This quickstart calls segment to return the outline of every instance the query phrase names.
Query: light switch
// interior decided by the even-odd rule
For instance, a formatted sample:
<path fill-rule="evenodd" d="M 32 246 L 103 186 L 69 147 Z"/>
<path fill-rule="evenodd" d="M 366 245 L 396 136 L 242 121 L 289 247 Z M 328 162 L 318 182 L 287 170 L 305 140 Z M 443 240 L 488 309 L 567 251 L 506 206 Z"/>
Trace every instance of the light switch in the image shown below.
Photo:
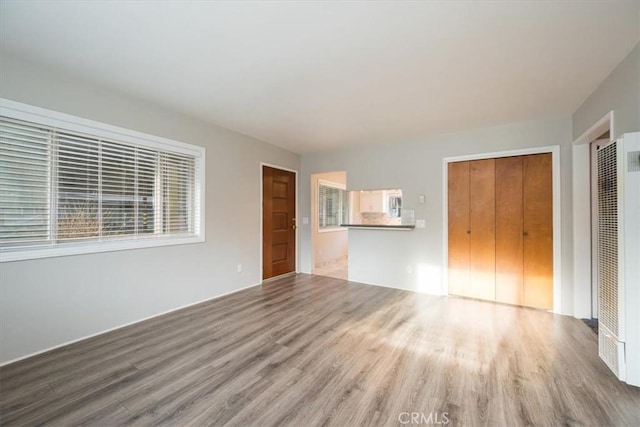
<path fill-rule="evenodd" d="M 416 221 L 416 228 L 425 228 L 426 224 L 425 220 L 423 219 L 419 219 L 417 220 Z"/>
<path fill-rule="evenodd" d="M 425 202 L 425 195 L 419 195 L 419 202 L 420 204 L 424 204 Z"/>
<path fill-rule="evenodd" d="M 309 223 L 309 218 L 307 217 L 303 217 L 302 220 L 303 225 L 308 225 Z"/>

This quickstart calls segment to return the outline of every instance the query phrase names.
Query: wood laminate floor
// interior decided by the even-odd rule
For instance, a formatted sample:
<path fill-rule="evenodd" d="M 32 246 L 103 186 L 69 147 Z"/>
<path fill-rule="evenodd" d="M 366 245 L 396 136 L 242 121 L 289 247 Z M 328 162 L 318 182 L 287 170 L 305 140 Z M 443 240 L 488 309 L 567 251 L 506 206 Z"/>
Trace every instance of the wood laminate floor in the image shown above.
<path fill-rule="evenodd" d="M 457 298 L 435 297 L 394 289 L 364 285 L 320 276 L 298 275 L 268 283 L 80 342 L 0 369 L 0 424 L 5 425 L 207 425 L 266 426 L 426 425 L 449 420 L 449 425 L 640 425 L 640 389 L 620 383 L 597 356 L 596 336 L 579 320 L 530 309 Z"/>

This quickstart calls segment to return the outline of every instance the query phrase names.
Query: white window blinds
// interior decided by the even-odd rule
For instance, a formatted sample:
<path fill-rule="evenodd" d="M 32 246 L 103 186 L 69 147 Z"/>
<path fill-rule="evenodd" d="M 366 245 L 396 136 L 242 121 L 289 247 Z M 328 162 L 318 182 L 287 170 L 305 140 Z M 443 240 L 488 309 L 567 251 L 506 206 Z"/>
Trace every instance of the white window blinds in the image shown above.
<path fill-rule="evenodd" d="M 338 228 L 343 223 L 347 222 L 348 214 L 348 201 L 347 197 L 348 193 L 343 189 L 336 187 L 320 183 L 318 189 L 318 224 L 320 229 Z"/>
<path fill-rule="evenodd" d="M 48 241 L 50 233 L 50 222 L 49 207 L 51 199 L 49 180 L 51 175 L 50 164 L 51 155 L 48 130 L 37 126 L 24 125 L 17 122 L 2 119 L 0 126 L 0 241 L 2 246 L 12 244 L 25 244 Z"/>
<path fill-rule="evenodd" d="M 199 164 L 195 156 L 136 144 L 108 139 L 7 117 L 0 117 L 0 247 L 3 251 L 75 243 L 99 243 L 116 240 L 194 236 L 198 233 L 200 208 L 196 190 L 196 180 Z"/>

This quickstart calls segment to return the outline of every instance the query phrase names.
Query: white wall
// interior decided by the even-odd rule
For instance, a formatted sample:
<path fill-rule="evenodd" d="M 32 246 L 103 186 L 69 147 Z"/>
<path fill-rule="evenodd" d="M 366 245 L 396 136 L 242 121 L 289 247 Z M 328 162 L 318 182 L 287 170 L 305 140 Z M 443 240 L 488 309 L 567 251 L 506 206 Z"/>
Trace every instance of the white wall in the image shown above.
<path fill-rule="evenodd" d="M 169 310 L 259 283 L 260 225 L 260 161 L 298 170 L 300 156 L 265 143 L 111 91 L 3 54 L 0 76 L 0 96 L 20 102 L 197 145 L 207 147 L 206 196 L 206 243 L 4 263 L 0 264 L 0 363 L 17 358 Z M 238 262 L 244 265 L 243 273 L 235 272 Z"/>
<path fill-rule="evenodd" d="M 640 43 L 637 43 L 633 49 L 625 58 L 582 104 L 573 115 L 573 139 L 576 139 L 607 113 L 613 109 L 615 118 L 613 140 L 625 133 L 640 130 Z"/>
<path fill-rule="evenodd" d="M 432 292 L 441 290 L 443 252 L 443 158 L 454 156 L 554 145 L 561 145 L 562 251 L 561 279 L 562 283 L 562 313 L 573 314 L 573 301 L 571 167 L 571 119 L 566 117 L 475 130 L 431 137 L 418 141 L 411 141 L 368 147 L 354 147 L 318 153 L 303 154 L 301 158 L 300 216 L 309 216 L 309 180 L 312 173 L 337 170 L 347 171 L 349 189 L 370 188 L 401 188 L 403 192 L 403 209 L 415 209 L 415 219 L 426 219 L 426 228 L 409 231 L 369 230 L 349 230 L 349 276 L 350 280 L 420 291 Z M 306 272 L 310 271 L 310 228 L 303 225 L 300 236 L 301 269 Z M 419 194 L 426 194 L 426 204 L 418 204 Z M 412 273 L 406 272 L 410 265 Z"/>
<path fill-rule="evenodd" d="M 318 197 L 317 193 L 318 189 L 318 181 L 321 180 L 340 185 L 346 186 L 347 182 L 347 177 L 345 172 L 337 171 L 311 175 L 311 210 L 314 214 L 311 220 L 312 243 L 313 257 L 314 255 L 313 263 L 314 267 L 319 267 L 326 264 L 348 256 L 348 234 L 346 229 L 342 229 L 320 232 L 319 233 L 317 224 L 318 216 Z"/>

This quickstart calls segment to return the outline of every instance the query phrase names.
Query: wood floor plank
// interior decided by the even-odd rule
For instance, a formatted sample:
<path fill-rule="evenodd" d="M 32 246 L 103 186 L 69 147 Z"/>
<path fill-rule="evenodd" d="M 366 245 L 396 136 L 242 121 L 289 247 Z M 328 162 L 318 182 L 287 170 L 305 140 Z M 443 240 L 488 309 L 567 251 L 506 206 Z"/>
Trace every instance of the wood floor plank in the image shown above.
<path fill-rule="evenodd" d="M 620 383 L 598 357 L 596 336 L 579 320 L 532 309 L 452 297 L 435 297 L 389 288 L 358 284 L 339 279 L 299 274 L 264 284 L 121 329 L 0 368 L 0 425 L 126 425 L 335 426 L 402 425 L 400 417 L 416 413 L 430 419 L 432 424 L 443 421 L 443 414 L 454 425 L 640 425 L 640 389 Z"/>

